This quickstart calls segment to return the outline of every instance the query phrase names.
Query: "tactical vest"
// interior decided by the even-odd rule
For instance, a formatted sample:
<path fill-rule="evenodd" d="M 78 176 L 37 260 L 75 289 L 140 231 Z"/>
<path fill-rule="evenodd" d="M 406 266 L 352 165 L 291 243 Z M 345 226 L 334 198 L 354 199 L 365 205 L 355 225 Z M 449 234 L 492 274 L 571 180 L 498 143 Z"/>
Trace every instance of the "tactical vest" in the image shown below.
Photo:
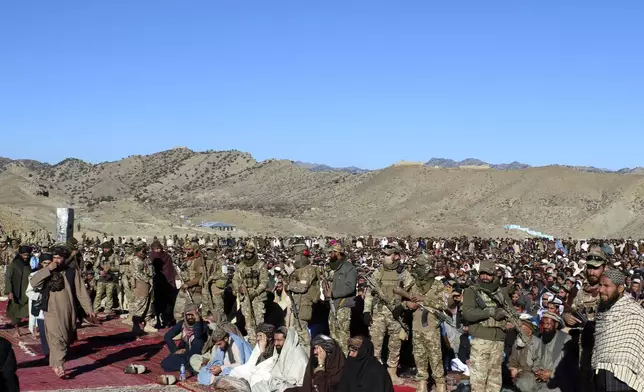
<path fill-rule="evenodd" d="M 224 273 L 223 268 L 225 264 L 225 261 L 220 260 L 214 264 L 214 270 L 212 271 L 212 275 L 214 278 L 214 284 L 216 288 L 222 290 L 226 288 L 228 281 L 228 277 L 227 273 Z"/>
<path fill-rule="evenodd" d="M 575 298 L 573 304 L 572 308 L 573 310 L 583 314 L 588 318 L 588 321 L 594 321 L 598 306 L 600 297 L 598 295 L 594 297 L 589 293 L 583 290 L 581 290 Z"/>
<path fill-rule="evenodd" d="M 479 297 L 482 299 L 486 306 L 486 308 L 494 308 L 494 309 L 498 308 L 498 304 L 487 294 L 481 290 L 474 289 Z M 498 327 L 505 328 L 507 323 L 508 322 L 504 320 L 500 321 L 496 321 L 493 317 L 487 319 L 478 323 L 479 324 L 486 327 Z"/>
<path fill-rule="evenodd" d="M 381 270 L 380 288 L 384 293 L 390 300 L 394 300 L 394 307 L 401 303 L 400 296 L 394 295 L 393 290 L 399 286 L 399 275 L 396 269 L 390 270 L 383 267 Z M 379 299 L 378 304 L 384 306 L 381 299 Z"/>
<path fill-rule="evenodd" d="M 258 287 L 260 283 L 260 267 L 259 263 L 252 266 L 247 266 L 241 271 L 242 281 L 244 286 L 249 289 L 254 289 Z"/>

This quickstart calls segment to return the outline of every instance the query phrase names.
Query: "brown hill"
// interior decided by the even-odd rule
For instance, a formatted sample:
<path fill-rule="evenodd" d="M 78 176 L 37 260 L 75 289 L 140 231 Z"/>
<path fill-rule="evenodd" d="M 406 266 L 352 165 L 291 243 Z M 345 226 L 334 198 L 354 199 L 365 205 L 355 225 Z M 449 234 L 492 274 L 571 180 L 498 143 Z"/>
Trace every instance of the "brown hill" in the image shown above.
<path fill-rule="evenodd" d="M 191 225 L 207 220 L 220 220 L 235 224 L 246 233 L 310 234 L 330 233 L 505 236 L 505 224 L 517 224 L 557 236 L 589 237 L 620 236 L 640 237 L 644 232 L 644 176 L 638 174 L 594 173 L 556 166 L 505 171 L 433 168 L 416 165 L 398 165 L 381 170 L 358 174 L 336 171 L 313 171 L 285 160 L 255 161 L 249 154 L 236 151 L 220 151 L 194 152 L 183 147 L 150 155 L 129 157 L 116 162 L 91 164 L 75 159 L 67 159 L 53 166 L 30 160 L 13 161 L 0 157 L 0 221 L 6 227 L 52 227 L 55 206 L 68 205 L 75 207 L 83 230 L 122 235 L 165 234 L 182 230 L 195 230 Z M 48 191 L 49 197 L 35 195 Z M 189 216 L 189 224 L 179 216 Z"/>

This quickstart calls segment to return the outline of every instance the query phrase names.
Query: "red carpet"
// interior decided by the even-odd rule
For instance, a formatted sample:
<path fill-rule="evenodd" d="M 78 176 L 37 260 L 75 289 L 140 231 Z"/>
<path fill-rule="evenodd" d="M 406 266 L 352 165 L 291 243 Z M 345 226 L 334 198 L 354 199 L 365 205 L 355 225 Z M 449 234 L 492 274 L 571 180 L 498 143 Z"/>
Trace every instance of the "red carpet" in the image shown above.
<path fill-rule="evenodd" d="M 159 375 L 164 374 L 159 363 L 168 353 L 164 346 L 162 332 L 148 335 L 139 340 L 133 339 L 128 332 L 130 328 L 118 320 L 111 320 L 99 326 L 85 327 L 78 330 L 79 339 L 68 352 L 69 359 L 65 367 L 72 379 L 64 380 L 57 379 L 43 357 L 39 339 L 35 338 L 30 334 L 17 338 L 10 330 L 0 330 L 0 335 L 12 342 L 18 362 L 18 374 L 22 391 L 36 391 L 145 385 L 155 383 Z M 149 372 L 142 375 L 128 375 L 123 372 L 124 367 L 131 363 L 145 365 Z M 194 391 L 209 390 L 196 385 L 196 378 L 191 378 L 181 385 L 185 389 Z M 4 316 L 7 302 L 0 302 L 0 325 L 5 325 L 8 321 Z M 396 392 L 413 392 L 415 388 L 397 387 Z M 23 334 L 26 328 L 22 328 Z"/>

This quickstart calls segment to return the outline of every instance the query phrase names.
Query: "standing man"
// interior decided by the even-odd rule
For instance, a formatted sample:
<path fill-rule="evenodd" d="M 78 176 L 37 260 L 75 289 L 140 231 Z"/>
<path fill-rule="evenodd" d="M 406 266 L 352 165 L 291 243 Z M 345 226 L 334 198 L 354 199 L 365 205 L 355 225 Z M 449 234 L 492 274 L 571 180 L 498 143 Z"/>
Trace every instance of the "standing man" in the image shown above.
<path fill-rule="evenodd" d="M 355 302 L 357 279 L 357 271 L 355 267 L 351 262 L 346 260 L 346 256 L 340 244 L 334 244 L 329 255 L 329 261 L 333 276 L 331 288 L 328 283 L 324 289 L 324 296 L 332 301 L 336 314 L 330 314 L 330 319 L 329 326 L 332 337 L 338 344 L 345 355 L 348 353 L 348 341 L 350 333 L 351 309 L 355 306 Z"/>
<path fill-rule="evenodd" d="M 583 328 L 579 336 L 580 356 L 580 361 L 579 365 L 581 386 L 583 391 L 592 392 L 594 387 L 592 380 L 593 376 L 591 365 L 591 359 L 593 351 L 595 328 L 595 317 L 598 308 L 600 297 L 599 293 L 600 285 L 600 278 L 604 272 L 607 259 L 605 254 L 600 247 L 591 247 L 586 257 L 586 283 L 573 299 L 571 307 L 563 315 L 564 322 L 570 327 L 578 327 Z M 584 317 L 588 320 L 579 320 Z"/>
<path fill-rule="evenodd" d="M 133 244 L 126 242 L 123 246 L 125 254 L 123 259 L 119 264 L 119 275 L 118 296 L 122 311 L 128 310 L 134 300 L 132 290 L 133 290 L 132 283 L 131 265 L 135 257 L 135 250 Z"/>
<path fill-rule="evenodd" d="M 157 332 L 157 330 L 149 323 L 155 319 L 152 307 L 154 268 L 151 261 L 147 255 L 147 248 L 145 243 L 141 242 L 133 245 L 134 256 L 131 260 L 131 273 L 134 283 L 134 299 L 130 308 L 130 312 L 132 316 L 133 327 L 133 331 L 138 333 L 142 330 L 145 332 Z"/>
<path fill-rule="evenodd" d="M 400 280 L 406 283 L 406 287 L 411 286 L 413 280 L 407 270 L 403 270 L 401 278 L 397 270 L 401 263 L 400 250 L 396 247 L 383 248 L 383 256 L 381 266 L 374 271 L 370 279 L 378 288 L 372 288 L 372 295 L 366 295 L 363 314 L 365 324 L 370 327 L 370 333 L 374 348 L 374 356 L 380 360 L 385 335 L 388 335 L 388 355 L 386 366 L 394 385 L 400 385 L 404 383 L 397 377 L 397 371 L 402 343 L 408 337 L 401 324 L 401 316 L 404 310 L 401 303 L 400 297 L 394 294 L 394 289 L 398 287 Z M 376 289 L 380 289 L 387 298 L 379 298 Z"/>
<path fill-rule="evenodd" d="M 625 275 L 619 270 L 612 268 L 606 268 L 600 280 L 600 286 L 599 290 L 600 300 L 596 318 L 594 350 L 592 356 L 592 366 L 594 377 L 594 385 L 597 392 L 618 392 L 644 391 L 644 361 L 641 356 L 644 351 L 644 341 L 641 334 L 644 329 L 644 310 L 630 295 L 625 295 Z"/>
<path fill-rule="evenodd" d="M 31 247 L 22 245 L 18 249 L 18 253 L 8 266 L 5 285 L 5 293 L 8 297 L 9 301 L 6 316 L 11 319 L 11 322 L 16 331 L 16 335 L 20 338 L 20 330 L 19 328 L 21 320 L 29 317 L 29 299 L 26 294 L 27 289 L 31 272 L 30 261 L 32 251 Z"/>
<path fill-rule="evenodd" d="M 480 263 L 478 284 L 469 287 L 464 291 L 463 306 L 462 311 L 463 317 L 469 324 L 469 332 L 472 337 L 470 358 L 471 362 L 471 371 L 470 378 L 473 392 L 498 392 L 502 385 L 502 377 L 501 370 L 507 325 L 506 320 L 508 316 L 506 312 L 498 306 L 497 302 L 493 299 L 495 295 L 502 295 L 507 303 L 511 303 L 505 290 L 500 291 L 500 280 L 495 275 L 496 266 L 493 260 L 485 260 Z"/>
<path fill-rule="evenodd" d="M 180 275 L 182 283 L 174 306 L 174 315 L 178 323 L 184 318 L 184 311 L 187 305 L 192 303 L 199 307 L 202 301 L 201 295 L 202 293 L 201 281 L 202 283 L 204 261 L 201 255 L 199 246 L 197 242 L 188 242 L 184 245 L 185 255 L 184 261 L 180 267 Z"/>
<path fill-rule="evenodd" d="M 267 295 L 265 291 L 268 281 L 268 270 L 264 261 L 259 261 L 255 247 L 249 242 L 244 249 L 244 256 L 242 261 L 238 266 L 232 280 L 232 287 L 233 291 L 237 296 L 246 324 L 246 328 L 248 335 L 248 341 L 253 346 L 256 342 L 256 335 L 255 328 L 259 325 L 263 323 L 265 310 L 263 302 L 267 300 Z"/>
<path fill-rule="evenodd" d="M 412 324 L 414 358 L 417 364 L 417 374 L 416 379 L 420 382 L 417 392 L 426 392 L 429 378 L 428 367 L 431 368 L 436 392 L 446 392 L 446 385 L 442 355 L 440 325 L 435 316 L 419 308 L 419 303 L 425 307 L 441 312 L 446 308 L 445 291 L 443 284 L 435 278 L 434 265 L 427 255 L 423 254 L 416 261 L 411 272 L 414 278 L 413 286 L 408 291 L 417 302 L 407 301 L 403 303 L 404 307 L 414 312 Z"/>
<path fill-rule="evenodd" d="M 106 241 L 101 245 L 103 252 L 97 258 L 96 262 L 94 263 L 96 280 L 96 295 L 94 303 L 94 309 L 99 310 L 102 299 L 105 299 L 104 313 L 108 316 L 113 314 L 113 297 L 118 280 L 118 257 L 114 251 L 112 242 Z"/>
<path fill-rule="evenodd" d="M 202 313 L 206 319 L 210 318 L 214 315 L 225 314 L 224 309 L 224 292 L 229 283 L 228 273 L 226 263 L 226 259 L 222 256 L 218 256 L 214 249 L 216 246 L 210 242 L 207 246 L 207 259 L 204 266 L 206 272 L 203 274 L 202 293 Z"/>
<path fill-rule="evenodd" d="M 310 264 L 310 255 L 308 247 L 303 244 L 298 244 L 293 247 L 295 253 L 293 265 L 295 269 L 288 279 L 288 284 L 287 291 L 290 292 L 299 316 L 299 321 L 294 319 L 290 326 L 294 327 L 297 332 L 300 343 L 308 353 L 309 348 L 310 338 L 308 327 L 308 323 L 311 321 L 313 312 L 313 304 L 319 300 L 319 292 L 318 277 L 316 268 Z M 297 317 L 293 314 L 292 317 Z"/>

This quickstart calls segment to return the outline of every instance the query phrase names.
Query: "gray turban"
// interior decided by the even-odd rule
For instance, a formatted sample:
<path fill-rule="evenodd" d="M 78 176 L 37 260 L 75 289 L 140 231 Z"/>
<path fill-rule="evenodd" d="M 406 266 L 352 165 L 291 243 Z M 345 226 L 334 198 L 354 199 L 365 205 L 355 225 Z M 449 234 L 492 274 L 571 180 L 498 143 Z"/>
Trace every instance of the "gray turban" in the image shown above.
<path fill-rule="evenodd" d="M 613 268 L 608 268 L 604 271 L 603 276 L 604 276 L 611 280 L 614 284 L 618 286 L 623 285 L 621 286 L 625 285 L 625 283 L 626 275 L 621 271 L 617 269 Z"/>

